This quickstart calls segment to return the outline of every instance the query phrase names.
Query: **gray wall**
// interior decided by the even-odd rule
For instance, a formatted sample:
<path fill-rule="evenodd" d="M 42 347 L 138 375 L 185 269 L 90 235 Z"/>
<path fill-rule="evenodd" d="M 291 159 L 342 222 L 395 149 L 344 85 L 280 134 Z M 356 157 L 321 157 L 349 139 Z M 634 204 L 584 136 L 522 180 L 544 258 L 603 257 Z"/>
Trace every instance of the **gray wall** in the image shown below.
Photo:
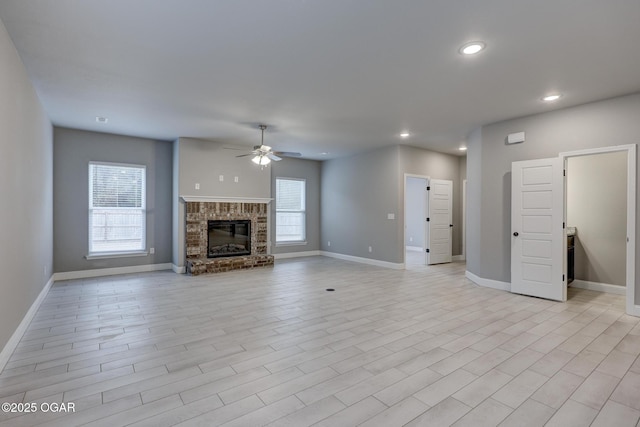
<path fill-rule="evenodd" d="M 482 205 L 482 131 L 480 127 L 471 133 L 467 140 L 466 174 L 467 180 L 466 245 L 466 266 L 467 270 L 477 275 L 480 275 L 482 263 L 482 231 L 480 222 Z"/>
<path fill-rule="evenodd" d="M 4 347 L 51 276 L 53 263 L 53 224 L 52 167 L 53 161 L 52 126 L 28 78 L 22 63 L 2 23 L 0 22 L 0 192 L 2 199 L 0 206 L 0 269 L 2 276 L 0 283 L 0 351 Z"/>
<path fill-rule="evenodd" d="M 406 146 L 392 146 L 349 157 L 324 161 L 322 165 L 321 204 L 321 249 L 325 251 L 401 264 L 404 260 L 404 173 L 423 175 L 433 178 L 451 180 L 454 184 L 453 217 L 454 224 L 453 241 L 453 255 L 460 254 L 461 240 L 461 184 L 459 180 L 459 157 Z M 388 213 L 394 213 L 395 219 L 387 220 Z M 372 252 L 368 253 L 368 246 L 372 247 Z"/>
<path fill-rule="evenodd" d="M 306 180 L 306 211 L 305 215 L 306 219 L 306 245 L 290 245 L 276 246 L 275 239 L 275 231 L 276 207 L 275 200 L 271 204 L 271 230 L 272 254 L 291 253 L 309 251 L 317 251 L 320 247 L 320 180 L 321 164 L 319 161 L 290 158 L 286 158 L 279 162 L 272 162 L 269 167 L 271 168 L 271 194 L 276 198 L 276 189 L 275 184 L 276 178 L 294 178 Z"/>
<path fill-rule="evenodd" d="M 399 148 L 394 146 L 380 149 L 349 157 L 323 161 L 321 176 L 321 250 L 329 252 L 396 263 L 403 262 L 404 250 L 401 231 L 402 223 L 402 214 L 399 210 L 403 198 L 399 190 L 403 184 L 403 177 L 398 168 Z M 387 213 L 394 213 L 396 219 L 392 220 L 387 219 Z M 368 246 L 372 246 L 372 252 L 368 253 Z"/>
<path fill-rule="evenodd" d="M 626 281 L 626 237 L 627 177 L 627 152 L 615 152 L 588 156 L 570 157 L 567 162 L 567 225 L 577 227 L 578 232 L 575 241 L 575 279 L 624 286 Z"/>
<path fill-rule="evenodd" d="M 460 182 L 461 182 L 467 178 L 466 173 L 467 162 L 466 155 L 459 157 L 459 178 Z"/>
<path fill-rule="evenodd" d="M 170 142 L 55 127 L 54 134 L 54 267 L 56 272 L 63 272 L 154 264 L 169 263 L 171 258 L 171 208 L 172 148 Z M 146 189 L 147 214 L 146 219 L 146 249 L 155 248 L 155 254 L 141 257 L 108 258 L 88 260 L 84 258 L 88 252 L 88 165 L 90 161 L 97 161 L 145 165 L 147 170 Z"/>
<path fill-rule="evenodd" d="M 171 200 L 172 212 L 172 234 L 171 261 L 174 266 L 183 266 L 179 254 L 185 250 L 184 243 L 184 215 L 183 206 L 179 198 L 180 193 L 179 184 L 179 139 L 172 142 L 172 196 Z"/>
<path fill-rule="evenodd" d="M 407 177 L 406 188 L 406 198 L 405 202 L 407 210 L 405 214 L 405 245 L 419 247 L 424 247 L 425 233 L 425 219 L 427 216 L 425 211 L 426 205 L 426 180 L 421 178 Z"/>
<path fill-rule="evenodd" d="M 640 93 L 579 106 L 497 123 L 482 127 L 480 141 L 475 132 L 468 142 L 467 164 L 469 200 L 468 221 L 468 255 L 467 270 L 483 278 L 510 282 L 510 171 L 512 161 L 556 157 L 560 152 L 636 143 L 640 141 Z M 526 142 L 506 147 L 504 140 L 508 133 L 526 131 Z M 636 304 L 640 304 L 639 275 L 636 281 Z M 477 203 L 480 208 L 479 215 L 471 215 L 471 206 Z"/>
<path fill-rule="evenodd" d="M 462 245 L 462 183 L 460 179 L 460 157 L 407 146 L 399 146 L 399 162 L 400 174 L 406 173 L 427 176 L 433 179 L 449 180 L 453 182 L 453 190 L 452 217 L 453 221 L 452 246 L 452 255 L 458 255 L 462 253 L 461 247 Z M 401 208 L 401 215 L 403 215 L 404 207 L 402 203 Z M 399 194 L 402 196 L 402 189 Z"/>
<path fill-rule="evenodd" d="M 258 198 L 271 198 L 271 164 L 263 169 L 251 162 L 249 157 L 236 158 L 236 156 L 244 153 L 234 150 L 225 149 L 224 144 L 216 141 L 205 140 L 190 138 L 180 138 L 174 143 L 173 154 L 178 167 L 174 172 L 173 191 L 172 201 L 174 210 L 173 232 L 174 240 L 172 259 L 173 264 L 180 267 L 184 266 L 185 251 L 184 240 L 184 203 L 180 200 L 180 196 Z M 195 183 L 200 183 L 200 190 L 195 189 Z M 219 180 L 220 175 L 224 175 L 224 181 Z M 233 181 L 237 175 L 238 183 Z"/>

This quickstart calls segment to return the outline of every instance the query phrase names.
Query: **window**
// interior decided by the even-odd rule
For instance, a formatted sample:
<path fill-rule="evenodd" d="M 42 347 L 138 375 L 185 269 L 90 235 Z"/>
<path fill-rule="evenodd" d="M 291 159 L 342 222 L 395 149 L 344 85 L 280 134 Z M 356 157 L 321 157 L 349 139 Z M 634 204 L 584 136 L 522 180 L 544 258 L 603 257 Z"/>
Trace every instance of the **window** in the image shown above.
<path fill-rule="evenodd" d="M 145 166 L 98 163 L 90 162 L 89 167 L 89 255 L 101 255 L 143 251 L 146 249 L 145 236 L 146 220 L 145 199 L 146 185 L 145 181 L 146 171 Z"/>
<path fill-rule="evenodd" d="M 276 243 L 297 242 L 304 242 L 306 238 L 305 233 L 306 224 L 305 215 L 305 187 L 306 181 L 298 179 L 276 178 Z"/>

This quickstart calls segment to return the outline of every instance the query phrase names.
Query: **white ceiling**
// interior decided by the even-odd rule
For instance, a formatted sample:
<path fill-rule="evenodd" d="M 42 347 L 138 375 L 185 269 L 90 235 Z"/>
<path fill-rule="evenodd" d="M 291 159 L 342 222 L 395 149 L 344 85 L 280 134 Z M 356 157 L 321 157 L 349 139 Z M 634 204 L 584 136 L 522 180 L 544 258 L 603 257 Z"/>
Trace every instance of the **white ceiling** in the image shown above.
<path fill-rule="evenodd" d="M 376 147 L 403 143 L 454 154 L 472 129 L 483 124 L 640 91 L 640 0 L 227 0 L 1 0 L 0 15 L 51 118 L 59 126 L 155 138 L 197 137 L 250 146 L 259 142 L 258 122 L 274 126 L 264 140 L 278 150 L 299 151 L 307 158 L 332 158 Z M 462 57 L 457 49 L 469 40 L 485 40 L 488 48 L 477 57 Z M 559 90 L 565 97 L 552 105 L 542 103 L 541 96 Z M 406 129 L 413 135 L 402 141 L 397 134 Z M 108 124 L 96 124 L 96 115 L 109 118 Z"/>

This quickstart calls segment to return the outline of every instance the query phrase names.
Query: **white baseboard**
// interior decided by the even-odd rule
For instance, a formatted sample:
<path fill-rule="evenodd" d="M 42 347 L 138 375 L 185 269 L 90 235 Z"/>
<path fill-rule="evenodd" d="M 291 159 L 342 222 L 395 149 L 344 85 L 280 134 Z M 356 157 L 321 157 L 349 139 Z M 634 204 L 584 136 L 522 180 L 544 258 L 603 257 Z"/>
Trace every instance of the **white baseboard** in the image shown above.
<path fill-rule="evenodd" d="M 423 250 L 423 248 L 418 246 L 411 246 L 407 245 L 406 248 L 407 251 L 413 251 L 422 252 Z"/>
<path fill-rule="evenodd" d="M 279 259 L 285 259 L 303 257 L 315 256 L 319 256 L 321 251 L 317 250 L 312 250 L 314 251 L 309 251 L 293 252 L 285 253 L 273 254 L 273 255 L 276 260 Z"/>
<path fill-rule="evenodd" d="M 466 259 L 464 255 L 453 255 L 452 257 L 452 261 L 465 261 Z"/>
<path fill-rule="evenodd" d="M 156 271 L 167 270 L 172 270 L 172 263 L 163 263 L 161 264 L 151 264 L 135 266 L 110 268 L 97 269 L 76 271 L 55 273 L 53 277 L 54 281 L 68 280 L 86 278 L 115 275 Z"/>
<path fill-rule="evenodd" d="M 186 267 L 184 266 L 178 266 L 174 264 L 171 264 L 171 268 L 175 273 L 180 274 L 185 274 L 186 272 Z"/>
<path fill-rule="evenodd" d="M 511 283 L 507 282 L 496 281 L 496 280 L 482 278 L 468 271 L 465 271 L 465 276 L 470 280 L 480 286 L 511 292 Z"/>
<path fill-rule="evenodd" d="M 608 293 L 620 295 L 626 295 L 626 287 L 603 283 L 587 281 L 575 279 L 569 286 L 577 288 Z"/>
<path fill-rule="evenodd" d="M 405 263 L 395 263 L 378 260 L 367 258 L 353 256 L 337 253 L 324 251 L 320 251 L 320 255 L 348 261 L 356 262 L 371 265 L 387 268 L 396 269 L 405 269 Z"/>
<path fill-rule="evenodd" d="M 27 312 L 9 340 L 0 353 L 0 373 L 2 372 L 7 363 L 31 322 L 54 282 L 54 276 L 52 276 L 45 285 L 36 299 L 30 308 Z"/>

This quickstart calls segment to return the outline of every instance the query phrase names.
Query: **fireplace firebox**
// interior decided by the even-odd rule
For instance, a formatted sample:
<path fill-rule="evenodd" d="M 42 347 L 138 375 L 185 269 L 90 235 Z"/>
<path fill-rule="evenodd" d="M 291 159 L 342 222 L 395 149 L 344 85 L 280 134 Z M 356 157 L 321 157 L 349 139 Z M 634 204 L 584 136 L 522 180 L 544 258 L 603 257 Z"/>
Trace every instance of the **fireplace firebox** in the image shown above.
<path fill-rule="evenodd" d="M 251 220 L 208 220 L 208 236 L 207 257 L 212 258 L 246 255 L 251 255 Z"/>

